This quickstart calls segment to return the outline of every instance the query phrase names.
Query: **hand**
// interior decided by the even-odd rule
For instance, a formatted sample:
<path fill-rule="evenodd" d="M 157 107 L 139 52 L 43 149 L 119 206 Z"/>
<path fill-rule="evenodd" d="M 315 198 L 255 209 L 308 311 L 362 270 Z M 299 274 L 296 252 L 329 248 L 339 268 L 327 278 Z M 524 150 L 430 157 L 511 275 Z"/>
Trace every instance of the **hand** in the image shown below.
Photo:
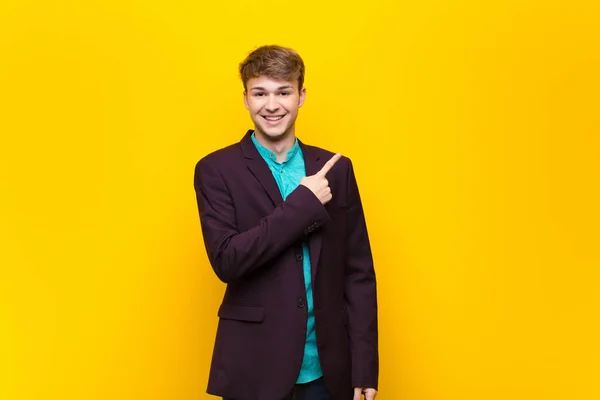
<path fill-rule="evenodd" d="M 354 395 L 353 400 L 361 400 L 361 395 L 364 391 L 365 395 L 365 399 L 368 400 L 374 400 L 377 394 L 377 390 L 372 388 L 362 388 L 358 387 L 354 389 Z"/>
<path fill-rule="evenodd" d="M 302 178 L 300 184 L 305 186 L 310 189 L 321 202 L 324 205 L 332 199 L 332 196 L 328 181 L 325 176 L 342 156 L 338 153 L 331 158 L 323 167 L 323 168 L 314 175 Z"/>

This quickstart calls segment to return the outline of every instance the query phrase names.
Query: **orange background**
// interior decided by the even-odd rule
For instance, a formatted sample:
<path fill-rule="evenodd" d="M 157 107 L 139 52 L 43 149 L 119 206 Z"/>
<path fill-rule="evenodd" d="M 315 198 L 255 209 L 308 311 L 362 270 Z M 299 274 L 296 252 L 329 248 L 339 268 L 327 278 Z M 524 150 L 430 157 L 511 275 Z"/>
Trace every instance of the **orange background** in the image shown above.
<path fill-rule="evenodd" d="M 380 400 L 588 400 L 600 398 L 599 294 L 600 238 L 600 112 L 600 4 L 596 1 L 429 1 L 259 2 L 135 1 L 3 0 L 0 5 L 0 400 L 178 400 L 211 398 L 204 394 L 220 299 L 224 289 L 208 265 L 202 241 L 192 181 L 194 163 L 208 152 L 238 140 L 251 125 L 243 103 L 236 65 L 257 45 L 275 43 L 297 48 L 307 63 L 307 102 L 301 110 L 297 132 L 302 140 L 352 157 L 364 200 L 379 280 L 381 347 Z"/>

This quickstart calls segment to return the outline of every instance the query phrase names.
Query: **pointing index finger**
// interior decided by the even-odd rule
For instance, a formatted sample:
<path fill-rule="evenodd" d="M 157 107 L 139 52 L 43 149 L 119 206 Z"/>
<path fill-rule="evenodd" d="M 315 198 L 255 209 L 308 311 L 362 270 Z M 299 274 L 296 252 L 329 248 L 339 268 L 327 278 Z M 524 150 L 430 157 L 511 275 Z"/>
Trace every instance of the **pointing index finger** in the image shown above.
<path fill-rule="evenodd" d="M 329 159 L 318 173 L 316 174 L 324 177 L 341 157 L 341 153 L 337 153 L 330 160 Z"/>

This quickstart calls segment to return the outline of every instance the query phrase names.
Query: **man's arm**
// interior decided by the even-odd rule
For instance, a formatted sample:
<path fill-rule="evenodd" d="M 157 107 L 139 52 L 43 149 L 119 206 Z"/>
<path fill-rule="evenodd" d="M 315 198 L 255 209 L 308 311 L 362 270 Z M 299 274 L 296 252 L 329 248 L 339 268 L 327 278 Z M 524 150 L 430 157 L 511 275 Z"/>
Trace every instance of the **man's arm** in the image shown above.
<path fill-rule="evenodd" d="M 236 222 L 234 204 L 226 184 L 218 170 L 206 160 L 202 160 L 196 165 L 194 182 L 204 242 L 211 265 L 219 279 L 226 283 L 242 278 L 274 258 L 304 235 L 304 230 L 315 222 L 322 224 L 329 220 L 328 214 L 318 197 L 306 186 L 301 185 L 290 194 L 285 201 L 277 206 L 270 215 L 263 218 L 258 225 L 244 232 L 239 232 Z"/>
<path fill-rule="evenodd" d="M 348 221 L 347 256 L 345 291 L 349 325 L 348 329 L 351 347 L 352 367 L 352 386 L 358 388 L 368 388 L 377 389 L 379 365 L 378 348 L 378 328 L 376 279 L 366 223 L 357 183 L 351 161 L 349 161 L 348 186 L 348 201 L 347 205 Z"/>

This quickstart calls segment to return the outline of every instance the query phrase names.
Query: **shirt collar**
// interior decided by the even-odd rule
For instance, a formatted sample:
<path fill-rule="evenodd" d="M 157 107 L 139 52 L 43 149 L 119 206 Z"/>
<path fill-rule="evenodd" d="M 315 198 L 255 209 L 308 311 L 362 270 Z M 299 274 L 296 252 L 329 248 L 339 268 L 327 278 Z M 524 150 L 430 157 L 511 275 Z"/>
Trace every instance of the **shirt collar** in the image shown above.
<path fill-rule="evenodd" d="M 277 162 L 277 158 L 275 153 L 271 151 L 261 144 L 258 141 L 255 137 L 255 133 L 252 133 L 251 138 L 253 143 L 262 157 L 267 160 L 272 160 L 273 162 Z M 298 152 L 300 148 L 297 137 L 294 143 L 294 144 L 287 154 L 284 163 L 289 161 L 294 158 L 294 157 Z"/>

